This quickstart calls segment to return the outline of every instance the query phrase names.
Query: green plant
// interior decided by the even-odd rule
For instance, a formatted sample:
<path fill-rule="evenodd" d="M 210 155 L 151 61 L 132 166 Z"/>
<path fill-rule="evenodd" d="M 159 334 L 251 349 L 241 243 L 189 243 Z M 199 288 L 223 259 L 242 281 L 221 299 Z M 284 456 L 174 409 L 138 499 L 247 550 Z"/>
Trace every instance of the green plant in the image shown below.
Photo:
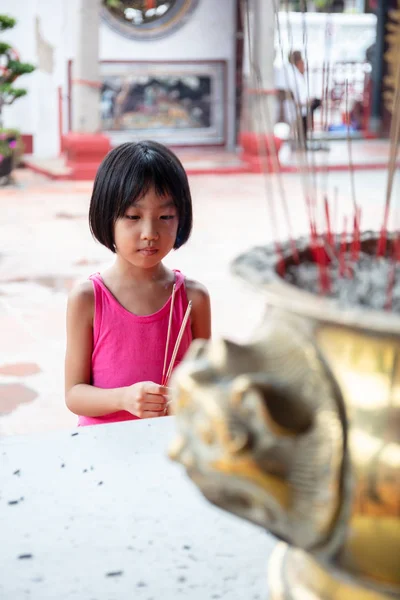
<path fill-rule="evenodd" d="M 316 11 L 321 12 L 343 12 L 343 0 L 313 0 L 313 3 L 309 2 L 309 0 L 281 0 L 280 6 L 281 10 L 287 10 L 297 12 L 309 12 L 309 5 L 312 4 L 314 5 Z"/>
<path fill-rule="evenodd" d="M 19 131 L 14 129 L 6 129 L 0 128 L 0 160 L 13 154 L 17 150 L 18 146 L 22 143 L 21 136 Z"/>
<path fill-rule="evenodd" d="M 14 87 L 15 80 L 22 75 L 30 73 L 35 69 L 34 65 L 21 62 L 17 53 L 10 45 L 4 42 L 0 42 L 0 63 L 2 67 L 0 71 L 0 127 L 2 127 L 2 119 L 3 109 L 5 105 L 10 105 L 22 96 L 26 95 L 27 91 L 26 89 Z M 16 24 L 16 20 L 8 15 L 0 15 L 0 32 L 13 28 Z"/>
<path fill-rule="evenodd" d="M 317 9 L 321 11 L 330 9 L 332 4 L 331 0 L 315 0 L 315 5 Z"/>
<path fill-rule="evenodd" d="M 17 165 L 23 153 L 24 145 L 19 131 L 14 129 L 0 129 L 0 165 L 3 161 L 3 160 L 11 156 L 13 157 L 12 164 Z"/>
<path fill-rule="evenodd" d="M 104 0 L 104 4 L 109 7 L 112 8 L 119 8 L 121 4 L 121 0 Z"/>

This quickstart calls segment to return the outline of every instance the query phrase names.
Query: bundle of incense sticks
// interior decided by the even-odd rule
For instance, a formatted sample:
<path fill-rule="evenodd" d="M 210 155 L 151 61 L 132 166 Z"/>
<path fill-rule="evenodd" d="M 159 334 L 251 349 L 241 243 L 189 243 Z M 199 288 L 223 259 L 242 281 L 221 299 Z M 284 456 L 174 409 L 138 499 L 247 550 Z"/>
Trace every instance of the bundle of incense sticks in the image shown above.
<path fill-rule="evenodd" d="M 320 191 L 327 188 L 328 176 L 331 170 L 328 160 L 317 166 L 313 152 L 297 152 L 295 156 L 301 179 L 302 194 L 309 226 L 311 255 L 319 273 L 319 290 L 322 295 L 330 294 L 334 286 L 329 266 L 333 260 L 339 267 L 339 278 L 353 278 L 356 272 L 355 268 L 361 257 L 361 206 L 356 199 L 355 171 L 353 157 L 349 96 L 350 86 L 346 78 L 344 89 L 347 131 L 347 144 L 352 212 L 345 217 L 342 231 L 337 222 L 339 218 L 337 188 L 335 189 L 334 212 L 330 210 L 328 194 L 324 194 L 324 206 L 319 202 Z M 292 263 L 299 264 L 300 260 L 284 183 L 274 136 L 270 136 L 274 124 L 268 102 L 257 101 L 267 92 L 262 85 L 262 67 L 254 47 L 256 21 L 251 18 L 250 3 L 242 0 L 241 8 L 247 24 L 245 40 L 250 67 L 250 83 L 248 93 L 254 95 L 255 101 L 250 105 L 254 110 L 254 119 L 256 124 L 259 165 L 264 177 L 272 240 L 275 247 L 277 271 L 281 277 L 285 277 L 286 262 L 280 239 L 287 238 L 290 242 Z M 390 310 L 397 271 L 397 267 L 400 263 L 400 227 L 398 222 L 389 248 L 388 232 L 400 136 L 400 60 L 393 75 L 394 85 L 390 139 L 390 148 L 387 172 L 388 176 L 384 212 L 376 247 L 377 258 L 386 258 L 390 263 L 386 308 Z M 326 27 L 322 80 L 321 130 L 327 131 L 330 117 L 331 95 L 334 83 L 334 72 L 332 68 L 332 39 L 330 27 Z M 286 62 L 287 43 L 293 52 L 293 33 L 288 2 L 286 2 L 286 18 L 287 40 L 283 39 L 281 24 L 282 3 L 277 0 L 272 1 L 277 37 L 277 44 L 281 60 L 286 89 L 290 89 L 290 69 L 295 68 Z M 311 99 L 309 80 L 308 43 L 307 20 L 303 18 L 303 37 L 305 69 L 307 86 L 307 105 Z M 297 121 L 302 115 L 303 105 L 298 99 L 299 94 L 297 89 L 291 98 Z M 324 181 L 321 190 L 317 184 L 317 172 L 322 172 Z M 302 0 L 300 10 L 304 17 L 307 12 L 307 1 Z M 299 134 L 301 145 L 306 142 L 300 126 Z M 310 139 L 313 140 L 313 128 L 309 128 Z M 325 219 L 321 220 L 322 209 L 325 213 Z"/>
<path fill-rule="evenodd" d="M 175 296 L 176 289 L 176 285 L 174 284 L 171 297 L 171 302 L 167 335 L 164 359 L 162 378 L 161 385 L 166 386 L 171 376 L 175 363 L 177 355 L 182 339 L 192 308 L 192 302 L 189 301 L 174 347 L 168 369 L 166 369 L 168 352 L 170 343 L 170 338 Z"/>

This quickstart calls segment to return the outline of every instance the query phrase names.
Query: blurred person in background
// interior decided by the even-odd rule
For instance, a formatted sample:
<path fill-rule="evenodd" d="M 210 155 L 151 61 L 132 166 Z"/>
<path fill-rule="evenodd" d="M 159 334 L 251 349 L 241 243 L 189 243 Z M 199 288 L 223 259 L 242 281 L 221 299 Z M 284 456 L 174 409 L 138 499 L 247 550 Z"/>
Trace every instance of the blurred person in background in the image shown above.
<path fill-rule="evenodd" d="M 321 100 L 317 98 L 308 98 L 308 94 L 307 83 L 305 75 L 305 65 L 301 51 L 296 50 L 290 52 L 288 57 L 289 65 L 283 65 L 280 69 L 275 71 L 275 87 L 277 91 L 278 103 L 278 121 L 287 123 L 291 126 L 297 142 L 295 143 L 296 149 L 300 149 L 304 150 L 309 149 L 323 149 L 321 145 L 310 148 L 307 144 L 308 132 L 310 128 L 313 129 L 314 121 L 314 113 L 317 108 L 321 107 Z"/>

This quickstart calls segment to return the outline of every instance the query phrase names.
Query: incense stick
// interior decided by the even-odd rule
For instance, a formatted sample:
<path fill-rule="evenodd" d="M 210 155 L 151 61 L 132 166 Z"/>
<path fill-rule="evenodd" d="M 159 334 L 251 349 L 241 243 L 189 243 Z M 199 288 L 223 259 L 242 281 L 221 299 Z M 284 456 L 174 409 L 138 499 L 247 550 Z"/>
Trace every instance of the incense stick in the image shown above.
<path fill-rule="evenodd" d="M 334 240 L 337 239 L 339 233 L 338 216 L 338 188 L 336 185 L 334 188 L 334 200 L 332 222 L 332 230 L 334 238 Z M 334 249 L 336 253 L 336 244 L 334 241 Z"/>
<path fill-rule="evenodd" d="M 340 269 L 339 273 L 341 277 L 346 277 L 346 262 L 347 240 L 347 218 L 348 217 L 344 216 L 343 223 L 343 229 L 341 234 L 340 245 L 339 255 Z"/>
<path fill-rule="evenodd" d="M 349 101 L 348 80 L 346 77 L 345 84 L 345 101 L 346 127 L 346 135 L 348 152 L 349 168 L 351 187 L 351 194 L 354 212 L 353 219 L 353 238 L 351 244 L 351 260 L 357 262 L 359 258 L 360 234 L 360 225 L 358 221 L 359 213 L 356 197 L 354 169 L 352 150 L 352 142 L 350 130 L 350 118 Z"/>
<path fill-rule="evenodd" d="M 163 368 L 162 375 L 162 382 L 163 382 L 165 378 L 167 359 L 168 352 L 169 346 L 170 336 L 174 306 L 174 302 L 176 289 L 176 285 L 175 282 L 172 289 L 171 300 L 168 327 L 166 343 L 165 351 Z"/>
<path fill-rule="evenodd" d="M 297 162 L 301 179 L 303 194 L 307 209 L 309 200 L 314 195 L 315 191 L 310 183 L 310 171 L 308 161 L 308 156 L 306 152 L 296 153 L 296 162 Z M 279 18 L 279 9 L 277 0 L 273 0 L 273 5 L 278 41 L 282 62 L 282 72 L 284 77 L 286 90 L 290 90 L 290 86 L 288 70 L 284 56 L 283 47 L 282 35 Z M 286 7 L 286 20 L 288 39 L 291 50 L 293 50 L 293 37 L 291 25 L 288 13 L 288 7 Z M 301 117 L 301 107 L 297 99 L 299 96 L 297 84 L 296 87 L 296 93 L 293 99 L 293 103 L 296 116 L 296 120 L 300 121 Z M 312 230 L 312 213 L 310 213 L 310 227 Z M 314 204 L 310 202 L 310 208 Z M 300 135 L 302 131 L 300 127 Z"/>
<path fill-rule="evenodd" d="M 392 116 L 390 130 L 390 145 L 388 169 L 388 178 L 386 192 L 386 197 L 383 221 L 377 248 L 377 256 L 384 256 L 385 254 L 387 241 L 387 233 L 389 218 L 391 201 L 395 171 L 396 171 L 397 152 L 400 136 L 400 60 L 397 69 L 394 95 Z"/>
<path fill-rule="evenodd" d="M 250 28 L 251 24 L 249 3 L 245 1 L 243 4 L 243 13 L 245 16 L 247 24 L 247 33 L 246 37 L 248 56 L 251 68 L 251 78 L 254 88 L 259 92 L 255 98 L 256 114 L 256 121 L 258 121 L 259 129 L 257 133 L 257 152 L 260 159 L 261 170 L 263 174 L 264 184 L 266 188 L 267 206 L 269 213 L 271 231 L 279 263 L 283 269 L 285 264 L 281 244 L 279 240 L 279 232 L 277 214 L 275 206 L 275 196 L 274 187 L 268 175 L 272 171 L 278 173 L 280 170 L 279 162 L 277 156 L 276 146 L 272 146 L 272 153 L 270 145 L 267 141 L 266 136 L 263 132 L 268 130 L 272 130 L 271 118 L 268 109 L 268 98 L 264 103 L 267 110 L 266 115 L 262 105 L 263 99 L 260 92 L 263 90 L 259 64 L 254 61 L 253 49 L 251 41 Z M 288 211 L 284 213 L 289 219 L 287 223 L 290 232 L 290 219 Z M 293 240 L 292 245 L 297 256 L 297 250 Z M 283 187 L 280 185 L 279 191 L 283 194 Z M 275 141 L 272 134 L 273 145 Z"/>
<path fill-rule="evenodd" d="M 325 213 L 327 231 L 326 232 L 326 239 L 330 247 L 333 248 L 334 244 L 334 240 L 332 230 L 331 224 L 330 209 L 328 197 L 325 193 L 324 199 Z"/>
<path fill-rule="evenodd" d="M 181 325 L 181 326 L 175 345 L 174 349 L 168 369 L 166 376 L 163 380 L 162 385 L 166 385 L 171 375 L 172 371 L 180 345 L 191 311 L 192 306 L 192 302 L 189 301 L 187 309 Z"/>
<path fill-rule="evenodd" d="M 346 137 L 348 152 L 349 168 L 351 188 L 351 195 L 353 206 L 355 219 L 357 219 L 358 213 L 358 209 L 356 199 L 355 179 L 354 172 L 354 167 L 352 151 L 352 142 L 350 130 L 350 121 L 349 100 L 348 83 L 348 79 L 346 79 L 345 84 L 345 106 L 347 126 L 346 129 Z M 357 222 L 356 225 L 357 228 Z"/>
<path fill-rule="evenodd" d="M 316 260 L 318 268 L 319 273 L 320 285 L 320 289 L 322 294 L 329 293 L 331 288 L 330 283 L 330 279 L 328 270 L 327 265 L 327 255 L 325 251 L 324 244 L 323 236 L 321 235 L 317 243 L 317 253 Z"/>

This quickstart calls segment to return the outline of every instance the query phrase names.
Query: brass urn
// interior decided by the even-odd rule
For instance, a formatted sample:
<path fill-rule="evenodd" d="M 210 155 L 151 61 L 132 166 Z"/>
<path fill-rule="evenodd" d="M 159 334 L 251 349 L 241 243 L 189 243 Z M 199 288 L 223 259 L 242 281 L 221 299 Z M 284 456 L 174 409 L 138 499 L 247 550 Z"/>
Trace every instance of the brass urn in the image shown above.
<path fill-rule="evenodd" d="M 400 597 L 400 314 L 357 306 L 342 308 L 336 300 L 309 293 L 280 278 L 276 257 L 267 248 L 256 248 L 239 257 L 233 265 L 233 271 L 265 294 L 268 309 L 262 329 L 250 345 L 237 345 L 227 340 L 195 341 L 172 379 L 172 402 L 180 435 L 169 454 L 185 466 L 190 477 L 211 502 L 272 532 L 279 540 L 268 566 L 268 583 L 271 598 L 283 600 L 380 600 Z M 361 249 L 370 254 L 375 252 L 376 237 L 364 234 Z M 283 252 L 286 265 L 294 259 L 287 247 Z M 302 261 L 309 250 L 305 242 L 299 256 Z"/>

